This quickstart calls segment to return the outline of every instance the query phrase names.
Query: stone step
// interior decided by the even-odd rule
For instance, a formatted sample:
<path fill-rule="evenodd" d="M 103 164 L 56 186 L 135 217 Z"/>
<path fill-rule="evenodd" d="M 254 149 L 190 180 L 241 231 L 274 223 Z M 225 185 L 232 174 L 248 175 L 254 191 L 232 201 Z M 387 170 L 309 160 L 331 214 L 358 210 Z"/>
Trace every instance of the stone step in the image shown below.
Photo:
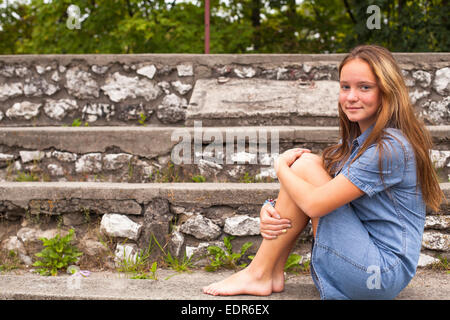
<path fill-rule="evenodd" d="M 187 309 L 192 306 L 210 306 L 215 307 L 214 319 L 218 319 L 217 314 L 225 314 L 227 304 L 230 309 L 235 305 L 235 311 L 240 303 L 248 305 L 255 304 L 268 306 L 272 317 L 277 314 L 284 315 L 289 307 L 293 311 L 297 310 L 296 300 L 316 300 L 320 299 L 319 293 L 315 287 L 310 274 L 287 274 L 284 291 L 267 296 L 257 296 L 243 295 L 223 297 L 203 294 L 201 289 L 209 284 L 220 281 L 233 274 L 235 271 L 226 271 L 206 272 L 202 270 L 177 274 L 172 270 L 158 269 L 156 273 L 157 279 L 130 279 L 131 275 L 114 272 L 93 272 L 87 277 L 71 277 L 67 274 L 62 274 L 56 277 L 45 277 L 35 274 L 27 274 L 1 273 L 0 280 L 2 287 L 0 294 L 0 300 L 58 300 L 59 305 L 64 300 L 114 300 L 113 305 L 117 306 L 117 300 L 145 300 L 144 304 L 151 307 L 154 312 L 162 311 L 170 319 L 180 318 L 183 308 Z M 410 283 L 395 299 L 400 300 L 447 300 L 450 295 L 450 283 L 446 274 L 441 271 L 418 269 L 416 274 Z M 102 308 L 102 314 L 107 310 L 117 316 L 118 308 Z M 273 308 L 272 303 L 277 300 L 281 300 L 277 308 Z M 7 306 L 14 306 L 14 304 L 4 304 L 3 308 Z M 260 302 L 252 302 L 248 300 L 263 300 Z M 36 312 L 36 303 L 31 312 Z M 124 312 L 129 312 L 124 308 L 119 308 Z"/>
<path fill-rule="evenodd" d="M 79 246 L 92 256 L 105 254 L 100 234 L 107 234 L 103 241 L 110 244 L 110 253 L 126 245 L 132 250 L 147 248 L 152 234 L 156 236 L 159 242 L 168 243 L 170 249 L 176 256 L 185 252 L 199 256 L 205 253 L 207 245 L 222 245 L 223 236 L 230 235 L 238 237 L 233 243 L 234 248 L 240 248 L 244 242 L 251 241 L 255 244 L 250 251 L 254 253 L 261 240 L 259 233 L 259 214 L 261 206 L 265 199 L 278 197 L 279 183 L 256 183 L 252 184 L 234 183 L 191 183 L 139 184 L 76 182 L 5 182 L 0 185 L 0 216 L 8 225 L 8 230 L 0 229 L 0 241 L 4 246 L 16 244 L 23 255 L 33 256 L 39 247 L 36 243 L 40 237 L 50 237 L 55 235 L 61 227 L 75 227 Z M 450 253 L 449 216 L 450 183 L 442 183 L 441 188 L 445 194 L 448 203 L 442 205 L 439 214 L 429 213 L 426 221 L 422 252 L 431 255 L 441 255 L 448 257 Z M 306 254 L 310 248 L 311 232 L 309 225 L 300 236 L 300 240 L 296 248 Z"/>
<path fill-rule="evenodd" d="M 143 215 L 144 211 L 142 205 L 149 202 L 155 198 L 166 198 L 173 206 L 184 205 L 197 205 L 204 208 L 221 205 L 237 206 L 246 205 L 255 205 L 260 206 L 266 199 L 276 197 L 279 190 L 279 183 L 192 183 L 150 183 L 146 184 L 136 183 L 130 183 L 124 184 L 118 183 L 80 182 L 3 182 L 0 186 L 0 201 L 6 201 L 16 205 L 19 211 L 28 208 L 35 214 L 32 203 L 37 204 L 43 200 L 54 201 L 54 205 L 47 208 L 39 207 L 46 214 L 61 214 L 58 210 L 58 202 L 65 204 L 64 201 L 75 200 L 92 200 L 94 204 L 102 201 L 116 203 L 117 207 L 110 206 L 106 207 L 99 204 L 98 209 L 100 214 L 109 213 L 112 209 L 115 213 L 138 215 Z M 448 199 L 450 199 L 450 182 L 440 184 L 441 188 Z M 136 206 L 127 205 L 120 208 L 120 202 L 127 200 L 136 204 Z M 50 207 L 55 209 L 52 213 Z"/>
<path fill-rule="evenodd" d="M 199 79 L 196 83 L 186 113 L 186 125 L 192 126 L 195 120 L 201 121 L 204 126 L 280 125 L 301 125 L 334 126 L 338 125 L 338 110 L 339 82 L 330 80 L 316 81 L 284 81 L 261 79 L 250 79 L 246 80 L 236 79 L 231 79 L 220 85 L 216 79 Z"/>
<path fill-rule="evenodd" d="M 276 177 L 271 169 L 271 165 L 274 155 L 294 147 L 303 147 L 317 153 L 339 140 L 339 127 L 282 126 L 204 127 L 194 121 L 194 127 L 14 127 L 0 127 L 0 179 L 11 181 L 19 178 L 21 173 L 27 172 L 34 173 L 33 179 L 43 181 L 159 182 L 192 182 L 193 177 L 201 176 L 208 181 L 236 182 L 273 181 Z M 428 126 L 434 142 L 433 158 L 443 183 L 448 180 L 450 156 L 450 126 Z"/>

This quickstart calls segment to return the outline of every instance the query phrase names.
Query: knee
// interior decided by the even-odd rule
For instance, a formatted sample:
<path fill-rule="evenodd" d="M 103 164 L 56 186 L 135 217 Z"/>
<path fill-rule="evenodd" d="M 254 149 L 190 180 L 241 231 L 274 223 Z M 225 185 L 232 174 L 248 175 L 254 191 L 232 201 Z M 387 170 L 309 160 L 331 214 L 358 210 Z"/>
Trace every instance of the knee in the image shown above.
<path fill-rule="evenodd" d="M 291 169 L 293 169 L 297 174 L 303 173 L 305 169 L 306 170 L 311 169 L 311 166 L 318 166 L 323 167 L 323 162 L 322 157 L 312 153 L 305 153 L 303 154 L 302 154 L 300 158 L 299 158 L 291 165 Z"/>

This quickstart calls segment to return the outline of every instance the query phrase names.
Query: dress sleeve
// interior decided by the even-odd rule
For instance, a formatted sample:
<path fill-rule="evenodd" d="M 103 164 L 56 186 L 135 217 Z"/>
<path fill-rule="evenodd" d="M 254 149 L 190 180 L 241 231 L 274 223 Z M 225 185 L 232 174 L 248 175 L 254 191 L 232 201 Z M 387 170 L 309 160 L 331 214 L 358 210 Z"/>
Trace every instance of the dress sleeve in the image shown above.
<path fill-rule="evenodd" d="M 345 166 L 341 172 L 346 177 L 356 186 L 370 197 L 377 193 L 387 189 L 392 186 L 402 181 L 404 176 L 406 163 L 406 153 L 405 148 L 401 142 L 391 137 L 382 139 L 383 149 L 381 162 L 382 166 L 381 171 L 379 166 L 380 146 L 374 145 L 370 146 L 360 157 L 351 164 Z"/>

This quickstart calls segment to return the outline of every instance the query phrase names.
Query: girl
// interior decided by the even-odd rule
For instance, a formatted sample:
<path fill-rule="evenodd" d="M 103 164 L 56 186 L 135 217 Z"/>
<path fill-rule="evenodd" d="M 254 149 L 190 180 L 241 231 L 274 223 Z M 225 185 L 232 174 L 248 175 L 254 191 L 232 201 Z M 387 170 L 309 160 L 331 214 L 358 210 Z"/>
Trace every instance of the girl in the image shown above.
<path fill-rule="evenodd" d="M 415 273 L 421 247 L 426 205 L 434 211 L 438 211 L 443 195 L 430 160 L 431 138 L 423 125 L 416 119 L 400 69 L 389 51 L 382 47 L 374 45 L 363 45 L 355 48 L 346 56 L 339 66 L 340 90 L 338 107 L 341 139 L 338 144 L 325 149 L 321 158 L 305 149 L 291 149 L 278 156 L 274 165 L 280 184 L 280 190 L 275 206 L 264 205 L 261 211 L 261 233 L 264 238 L 251 264 L 245 269 L 224 280 L 203 288 L 204 293 L 214 295 L 235 295 L 239 294 L 266 295 L 284 290 L 284 265 L 298 235 L 311 219 L 314 237 L 311 259 L 311 274 L 322 299 L 393 299 L 409 282 Z"/>

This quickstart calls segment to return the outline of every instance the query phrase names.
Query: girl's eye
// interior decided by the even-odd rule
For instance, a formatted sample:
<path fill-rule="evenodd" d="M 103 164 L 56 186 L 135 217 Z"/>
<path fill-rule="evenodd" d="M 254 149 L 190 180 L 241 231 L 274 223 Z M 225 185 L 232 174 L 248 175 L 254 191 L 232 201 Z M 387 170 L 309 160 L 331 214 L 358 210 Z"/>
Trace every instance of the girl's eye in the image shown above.
<path fill-rule="evenodd" d="M 349 88 L 349 86 L 347 85 L 341 85 L 341 89 L 346 90 L 350 89 Z"/>
<path fill-rule="evenodd" d="M 367 85 L 362 85 L 361 88 L 363 90 L 369 90 L 371 87 Z"/>

